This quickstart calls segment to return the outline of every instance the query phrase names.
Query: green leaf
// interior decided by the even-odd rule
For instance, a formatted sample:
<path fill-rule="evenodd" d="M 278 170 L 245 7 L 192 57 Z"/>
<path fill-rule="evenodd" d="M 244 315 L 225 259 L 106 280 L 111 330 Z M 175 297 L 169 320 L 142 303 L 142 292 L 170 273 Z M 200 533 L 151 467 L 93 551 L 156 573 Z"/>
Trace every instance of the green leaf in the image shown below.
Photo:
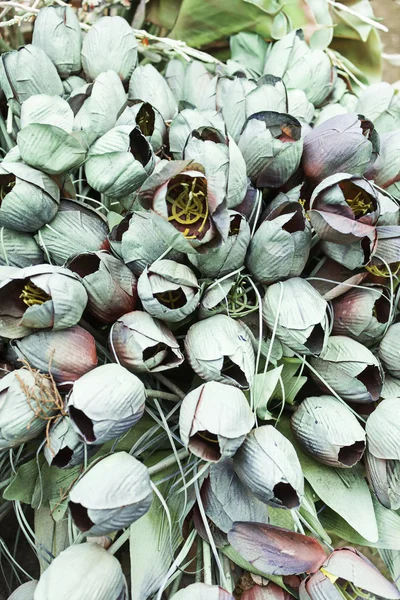
<path fill-rule="evenodd" d="M 236 61 L 247 68 L 252 70 L 259 75 L 263 72 L 267 44 L 263 38 L 255 33 L 245 32 L 241 32 L 231 37 L 230 42 L 232 60 Z"/>
<path fill-rule="evenodd" d="M 301 515 L 306 521 L 310 527 L 310 531 L 314 532 L 319 535 L 321 539 L 331 545 L 331 540 L 318 517 L 318 515 L 315 506 L 315 496 L 312 489 L 310 485 L 306 482 L 304 491 L 304 495 L 302 501 L 299 511 Z"/>
<path fill-rule="evenodd" d="M 326 0 L 305 0 L 312 11 L 316 23 L 314 27 L 311 25 L 314 30 L 310 39 L 310 44 L 311 48 L 315 48 L 324 49 L 328 47 L 332 40 L 334 30 L 331 12 L 328 4 Z"/>
<path fill-rule="evenodd" d="M 58 523 L 54 520 L 50 508 L 44 507 L 35 510 L 34 519 L 34 528 L 35 534 L 40 542 L 37 546 L 39 561 L 42 573 L 49 565 L 49 562 L 43 558 L 43 554 L 48 558 L 47 553 L 42 549 L 44 548 L 55 557 L 61 552 L 69 546 L 68 523 L 66 519 Z"/>
<path fill-rule="evenodd" d="M 38 461 L 35 458 L 28 462 L 18 468 L 16 475 L 14 475 L 11 482 L 3 492 L 3 498 L 7 500 L 17 500 L 27 504 L 31 504 L 38 475 L 40 466 L 44 463 L 44 458 L 41 454 Z"/>
<path fill-rule="evenodd" d="M 356 73 L 357 77 L 363 81 L 371 83 L 380 81 L 382 73 L 382 43 L 378 32 L 374 29 L 372 29 L 365 44 L 360 40 L 350 40 L 346 38 L 342 38 L 334 37 L 332 42 L 330 48 L 341 54 L 345 59 L 344 61 L 346 66 L 351 68 L 353 65 L 361 76 Z M 353 79 L 351 81 L 353 86 Z"/>
<path fill-rule="evenodd" d="M 279 381 L 283 369 L 283 365 L 278 366 L 278 367 L 268 371 L 265 374 L 261 373 L 257 374 L 254 378 L 254 402 L 258 417 L 261 419 L 265 419 L 269 414 L 268 407 L 268 402 L 277 386 L 279 386 Z"/>

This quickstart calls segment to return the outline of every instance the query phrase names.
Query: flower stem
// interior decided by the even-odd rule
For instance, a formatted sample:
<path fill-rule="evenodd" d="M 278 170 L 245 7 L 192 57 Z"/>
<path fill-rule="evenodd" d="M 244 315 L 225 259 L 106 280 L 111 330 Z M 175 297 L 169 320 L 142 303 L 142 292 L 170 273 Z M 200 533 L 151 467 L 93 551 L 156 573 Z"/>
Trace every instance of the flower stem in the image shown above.
<path fill-rule="evenodd" d="M 205 584 L 212 585 L 212 571 L 211 552 L 211 548 L 209 544 L 203 539 L 202 545 L 203 561 L 203 580 Z"/>
<path fill-rule="evenodd" d="M 177 402 L 181 399 L 178 395 L 167 392 L 165 392 L 157 390 L 146 389 L 145 391 L 148 398 L 155 398 L 164 400 L 168 400 L 172 401 Z"/>
<path fill-rule="evenodd" d="M 162 460 L 153 466 L 148 468 L 149 475 L 152 476 L 169 467 L 174 465 L 177 462 L 175 454 L 172 455 Z M 189 451 L 184 448 L 177 452 L 177 456 L 181 459 L 186 459 L 189 455 Z"/>

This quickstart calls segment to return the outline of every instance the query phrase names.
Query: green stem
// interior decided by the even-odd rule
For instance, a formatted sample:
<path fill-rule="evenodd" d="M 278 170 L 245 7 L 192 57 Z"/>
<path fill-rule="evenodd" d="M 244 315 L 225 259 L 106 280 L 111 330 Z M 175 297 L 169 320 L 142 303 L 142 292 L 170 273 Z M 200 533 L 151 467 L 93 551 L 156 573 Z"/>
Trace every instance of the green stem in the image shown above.
<path fill-rule="evenodd" d="M 185 398 L 186 394 L 177 386 L 166 377 L 163 375 L 159 373 L 152 373 L 155 378 L 172 392 L 175 394 L 181 399 Z"/>
<path fill-rule="evenodd" d="M 157 390 L 145 389 L 146 395 L 149 398 L 155 398 L 164 400 L 168 400 L 176 402 L 180 401 L 180 397 L 178 395 L 167 392 L 165 392 Z"/>
<path fill-rule="evenodd" d="M 174 454 L 162 460 L 153 466 L 148 468 L 149 475 L 153 476 L 161 471 L 174 465 L 177 461 L 177 456 L 180 459 L 186 459 L 189 455 L 189 451 L 184 448 L 179 450 L 176 455 Z"/>
<path fill-rule="evenodd" d="M 204 540 L 202 541 L 203 559 L 203 579 L 204 583 L 208 585 L 212 585 L 212 567 L 211 552 L 211 548 L 209 544 Z"/>

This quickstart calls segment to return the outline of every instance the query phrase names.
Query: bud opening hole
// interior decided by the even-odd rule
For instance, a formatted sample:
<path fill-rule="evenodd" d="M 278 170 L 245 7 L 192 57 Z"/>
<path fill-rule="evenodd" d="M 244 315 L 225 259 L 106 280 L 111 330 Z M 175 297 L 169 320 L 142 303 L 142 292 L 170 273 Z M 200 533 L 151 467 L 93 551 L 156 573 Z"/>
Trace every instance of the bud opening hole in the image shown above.
<path fill-rule="evenodd" d="M 274 486 L 273 490 L 275 498 L 279 500 L 286 508 L 290 509 L 298 507 L 300 503 L 297 493 L 291 485 L 287 483 L 280 482 Z"/>
<path fill-rule="evenodd" d="M 8 193 L 11 192 L 16 183 L 16 179 L 15 175 L 11 174 L 7 175 L 0 176 L 0 205 L 3 200 Z"/>
<path fill-rule="evenodd" d="M 283 230 L 289 233 L 294 233 L 298 231 L 304 231 L 305 227 L 305 220 L 302 212 L 302 208 L 299 206 L 290 219 L 286 224 L 282 226 Z M 285 214 L 285 211 L 282 212 Z"/>
<path fill-rule="evenodd" d="M 67 446 L 61 449 L 60 449 L 58 453 L 53 457 L 51 465 L 59 468 L 63 468 L 67 466 L 71 460 L 71 459 L 73 455 L 73 450 Z"/>
<path fill-rule="evenodd" d="M 94 524 L 88 516 L 87 509 L 79 503 L 75 503 L 71 501 L 69 501 L 68 505 L 73 519 L 76 525 L 80 530 L 84 532 L 90 530 Z"/>
<path fill-rule="evenodd" d="M 136 121 L 139 126 L 141 131 L 144 136 L 151 136 L 154 131 L 155 119 L 155 115 L 154 111 L 152 107 L 149 103 L 144 103 L 137 114 Z"/>
<path fill-rule="evenodd" d="M 324 340 L 325 335 L 324 330 L 320 323 L 314 326 L 314 327 L 309 337 L 304 345 L 314 354 L 319 354 L 323 348 Z"/>
<path fill-rule="evenodd" d="M 364 384 L 371 397 L 371 401 L 378 401 L 382 387 L 382 379 L 381 374 L 377 366 L 369 365 L 355 378 L 359 381 Z"/>
<path fill-rule="evenodd" d="M 238 214 L 231 217 L 230 223 L 230 227 L 228 235 L 231 236 L 238 235 L 240 231 L 240 228 L 242 220 L 242 216 Z"/>
<path fill-rule="evenodd" d="M 235 381 L 242 387 L 249 387 L 249 384 L 244 372 L 243 372 L 241 368 L 228 357 L 224 355 L 223 365 L 220 373 L 231 379 Z"/>
<path fill-rule="evenodd" d="M 364 452 L 365 448 L 365 442 L 359 441 L 351 445 L 347 446 L 341 448 L 338 454 L 338 458 L 339 462 L 349 467 L 354 466 L 361 458 Z"/>
<path fill-rule="evenodd" d="M 199 453 L 205 460 L 218 461 L 221 457 L 221 453 L 219 445 L 218 436 L 206 430 L 196 433 L 190 440 L 190 445 L 192 449 L 196 449 Z"/>
<path fill-rule="evenodd" d="M 75 258 L 68 264 L 68 268 L 72 271 L 77 274 L 82 278 L 97 271 L 100 265 L 101 260 L 97 255 L 93 254 L 82 254 Z"/>
<path fill-rule="evenodd" d="M 376 301 L 373 308 L 373 315 L 377 320 L 378 322 L 383 323 L 387 323 L 390 313 L 390 303 L 385 291 L 381 295 Z"/>
<path fill-rule="evenodd" d="M 69 406 L 69 413 L 71 418 L 79 429 L 82 434 L 87 442 L 94 442 L 96 439 L 93 428 L 93 423 L 89 417 L 82 411 L 73 406 Z"/>
<path fill-rule="evenodd" d="M 130 146 L 129 150 L 136 160 L 140 162 L 144 166 L 147 164 L 151 157 L 151 153 L 150 146 L 138 127 L 134 128 L 129 135 Z"/>
<path fill-rule="evenodd" d="M 185 294 L 180 286 L 178 289 L 170 290 L 163 292 L 153 294 L 153 297 L 157 299 L 159 303 L 166 307 L 170 309 L 175 309 L 182 308 L 187 303 L 187 299 Z"/>

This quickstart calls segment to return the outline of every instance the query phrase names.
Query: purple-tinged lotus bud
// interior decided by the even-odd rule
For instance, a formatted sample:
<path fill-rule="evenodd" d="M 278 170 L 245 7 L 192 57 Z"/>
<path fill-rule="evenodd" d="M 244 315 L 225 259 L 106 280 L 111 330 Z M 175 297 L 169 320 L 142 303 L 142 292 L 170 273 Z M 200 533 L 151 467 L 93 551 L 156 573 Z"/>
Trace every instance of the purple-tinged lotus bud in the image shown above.
<path fill-rule="evenodd" d="M 84 287 L 88 295 L 87 311 L 102 323 L 113 323 L 124 314 L 134 310 L 137 298 L 137 281 L 135 276 L 121 261 L 104 251 L 83 253 L 70 258 L 66 264 L 69 269 L 80 276 Z"/>
<path fill-rule="evenodd" d="M 331 336 L 325 348 L 318 357 L 312 356 L 310 360 L 311 365 L 318 375 L 312 370 L 310 375 L 321 390 L 329 394 L 333 389 L 344 401 L 359 403 L 368 403 L 378 401 L 383 383 L 383 371 L 379 361 L 367 348 L 360 343 L 350 338 L 343 336 Z M 325 383 L 330 385 L 330 390 Z"/>
<path fill-rule="evenodd" d="M 70 256 L 87 251 L 96 251 L 108 248 L 108 227 L 105 218 L 93 209 L 79 202 L 68 200 L 62 200 L 56 216 L 50 224 L 38 231 L 35 239 L 44 252 L 46 257 L 61 266 Z"/>
<path fill-rule="evenodd" d="M 311 227 L 309 221 L 305 219 L 302 206 L 297 202 L 288 201 L 269 214 L 259 227 L 251 240 L 246 259 L 246 264 L 250 272 L 257 281 L 266 284 L 301 275 L 308 259 L 311 246 Z"/>
<path fill-rule="evenodd" d="M 293 350 L 307 355 L 320 353 L 325 345 L 328 334 L 327 303 L 317 291 L 306 281 L 300 278 L 292 278 L 286 281 L 276 283 L 268 287 L 263 300 L 262 310 L 264 319 L 271 331 L 276 327 L 276 335 L 279 340 Z"/>
<path fill-rule="evenodd" d="M 367 346 L 373 345 L 385 332 L 390 314 L 390 301 L 387 288 L 375 286 L 377 287 L 368 287 L 351 289 L 332 303 L 334 318 L 332 333 L 335 335 L 341 335 L 350 337 Z"/>
<path fill-rule="evenodd" d="M 389 327 L 379 346 L 379 357 L 386 371 L 392 375 L 392 376 L 400 379 L 400 364 L 399 360 L 400 356 L 400 323 L 395 323 Z"/>
<path fill-rule="evenodd" d="M 128 24 L 126 20 L 119 16 L 114 16 L 110 17 L 106 16 L 101 18 L 92 25 L 90 29 L 86 34 L 83 41 L 82 52 L 82 66 L 88 80 L 91 81 L 97 77 L 100 73 L 110 70 L 116 71 L 120 78 L 124 82 L 129 78 L 135 67 L 137 62 L 137 42 L 136 37 L 132 29 Z M 114 43 L 118 39 L 118 44 Z"/>
<path fill-rule="evenodd" d="M 201 458 L 213 462 L 217 462 L 222 458 L 229 458 L 233 456 L 243 442 L 246 435 L 254 425 L 254 417 L 246 397 L 241 390 L 225 384 L 212 381 L 201 385 L 186 395 L 181 405 L 179 423 L 181 441 L 192 453 Z"/>
<path fill-rule="evenodd" d="M 315 110 L 314 105 L 308 100 L 306 95 L 304 91 L 299 89 L 292 89 L 287 91 L 288 101 L 288 108 L 286 112 L 292 115 L 301 122 L 306 124 L 311 123 L 314 116 Z"/>
<path fill-rule="evenodd" d="M 286 183 L 299 167 L 304 142 L 301 138 L 301 125 L 299 121 L 290 115 L 265 111 L 251 115 L 246 122 L 238 144 L 246 163 L 247 173 L 257 187 L 279 188 Z"/>
<path fill-rule="evenodd" d="M 55 397 L 53 387 L 50 379 L 43 376 L 39 373 L 24 367 L 8 374 L 0 380 L 0 448 L 4 449 L 16 446 L 35 438 L 45 429 L 49 419 L 60 407 L 58 401 L 60 397 Z"/>
<path fill-rule="evenodd" d="M 398 416 L 399 412 L 399 398 L 386 398 L 378 405 L 368 418 L 366 428 L 369 452 L 377 458 L 389 460 L 400 460 L 400 442 L 399 433 L 400 429 Z"/>
<path fill-rule="evenodd" d="M 248 435 L 234 457 L 233 464 L 236 473 L 244 485 L 246 485 L 257 498 L 263 502 L 276 508 L 299 508 L 304 491 L 304 480 L 301 466 L 294 448 L 288 439 L 283 436 L 277 429 L 270 425 L 265 425 L 252 430 Z"/>
<path fill-rule="evenodd" d="M 32 580 L 21 585 L 9 596 L 8 600 L 34 600 L 34 592 L 38 582 L 37 580 Z"/>
<path fill-rule="evenodd" d="M 9 347 L 10 361 L 16 364 L 24 359 L 34 368 L 44 373 L 50 373 L 57 384 L 66 384 L 74 381 L 97 366 L 97 358 L 95 341 L 91 334 L 79 326 L 75 326 L 61 331 L 50 331 L 46 330 L 34 333 L 20 340 L 13 341 Z"/>
<path fill-rule="evenodd" d="M 348 173 L 361 176 L 373 165 L 379 152 L 379 137 L 374 129 L 374 125 L 363 117 L 359 117 L 354 113 L 332 117 L 314 129 L 305 137 L 302 161 L 302 165 L 305 175 L 314 182 L 320 182 L 324 179 L 336 173 Z"/>
<path fill-rule="evenodd" d="M 323 123 L 329 120 L 342 115 L 347 115 L 349 111 L 343 106 L 339 103 L 333 103 L 325 106 L 321 109 L 317 111 L 317 117 L 314 122 L 314 129 L 319 127 Z M 311 134 L 313 130 L 312 128 L 309 132 Z"/>
<path fill-rule="evenodd" d="M 398 272 L 400 260 L 400 226 L 382 226 L 376 227 L 376 245 L 370 263 L 367 268 L 368 272 L 375 276 L 388 279 L 393 276 Z"/>
<path fill-rule="evenodd" d="M 172 596 L 171 600 L 233 600 L 233 596 L 221 587 L 214 585 L 208 585 L 200 582 L 189 585 L 185 588 L 180 590 Z"/>
<path fill-rule="evenodd" d="M 174 159 L 181 159 L 189 136 L 194 130 L 201 128 L 208 128 L 215 129 L 224 136 L 226 135 L 226 128 L 221 113 L 214 110 L 210 110 L 202 111 L 194 109 L 184 109 L 174 118 L 169 128 L 168 134 L 170 151 Z"/>
<path fill-rule="evenodd" d="M 0 213 L 0 226 L 19 231 L 28 232 L 35 232 L 46 224 L 52 221 L 56 215 L 59 207 L 60 192 L 56 183 L 47 175 L 22 163 L 6 162 L 2 161 L 0 169 L 0 196 L 1 200 Z"/>
<path fill-rule="evenodd" d="M 177 341 L 165 323 L 141 311 L 134 311 L 119 318 L 111 329 L 109 343 L 110 347 L 115 359 L 131 371 L 141 373 L 159 372 L 179 366 L 184 360 Z"/>
<path fill-rule="evenodd" d="M 77 465 L 83 464 L 84 460 L 84 444 L 81 437 L 78 435 L 72 425 L 69 417 L 65 416 L 56 421 L 49 431 L 43 452 L 49 466 L 55 466 L 59 468 L 70 468 Z"/>
<path fill-rule="evenodd" d="M 366 446 L 365 433 L 357 419 L 347 407 L 333 396 L 321 396 L 319 397 L 309 397 L 304 400 L 291 418 L 291 427 L 296 438 L 306 451 L 318 461 L 329 466 L 344 468 L 354 466 L 362 457 Z"/>
<path fill-rule="evenodd" d="M 381 134 L 394 130 L 399 127 L 400 109 L 400 101 L 398 91 L 393 86 L 386 82 L 379 82 L 369 86 L 363 91 L 358 100 L 356 111 L 364 115 L 373 122 L 377 131 Z"/>
<path fill-rule="evenodd" d="M 193 370 L 205 381 L 216 381 L 242 388 L 248 388 L 252 386 L 255 368 L 255 356 L 248 328 L 243 323 L 225 315 L 216 315 L 205 320 L 200 321 L 191 326 L 186 335 L 185 342 L 185 352 L 189 363 Z"/>
<path fill-rule="evenodd" d="M 74 11 L 68 6 L 47 6 L 39 11 L 35 19 L 32 40 L 33 45 L 42 49 L 51 60 L 56 67 L 61 78 L 66 78 L 73 74 L 78 74 L 81 70 L 81 58 L 82 34 L 79 21 Z"/>
<path fill-rule="evenodd" d="M 177 103 L 165 79 L 152 64 L 139 65 L 134 71 L 131 77 L 129 85 L 129 100 L 139 100 L 147 102 L 156 108 L 162 116 L 165 121 L 172 120 L 177 112 Z"/>
<path fill-rule="evenodd" d="M 310 277 L 308 278 L 308 282 L 323 296 L 325 300 L 329 301 L 342 295 L 356 285 L 360 285 L 367 276 L 367 272 L 355 273 L 336 262 L 330 259 L 327 259 L 315 269 Z"/>
<path fill-rule="evenodd" d="M 241 597 L 242 600 L 293 600 L 294 596 L 293 596 L 287 591 L 278 585 L 271 581 L 266 581 L 266 585 L 261 586 L 259 585 L 255 585 L 250 589 L 246 590 Z"/>
<path fill-rule="evenodd" d="M 320 248 L 327 257 L 351 271 L 365 267 L 369 264 L 368 269 L 370 269 L 371 258 L 373 257 L 377 247 L 377 228 L 371 227 L 372 231 L 357 241 L 345 244 L 332 242 L 324 240 L 320 241 Z"/>
<path fill-rule="evenodd" d="M 126 452 L 117 452 L 106 457 L 98 462 L 83 474 L 82 478 L 75 484 L 69 495 L 69 508 L 73 519 L 78 528 L 86 534 L 95 535 L 103 535 L 126 527 L 141 517 L 149 510 L 153 497 L 149 473 L 145 465 Z"/>
<path fill-rule="evenodd" d="M 315 189 L 311 197 L 308 215 L 312 225 L 319 237 L 323 240 L 338 244 L 349 244 L 372 234 L 380 213 L 377 193 L 374 187 L 366 179 L 343 173 L 338 173 L 323 180 Z"/>
<path fill-rule="evenodd" d="M 65 329 L 77 324 L 81 318 L 86 306 L 88 298 L 84 286 L 78 277 L 68 269 L 46 265 L 38 265 L 23 269 L 19 269 L 3 278 L 0 283 L 0 332 L 3 337 L 13 339 L 23 337 L 30 334 L 36 329 L 51 329 L 55 331 Z M 1 272 L 4 267 L 0 267 L 0 277 Z"/>
<path fill-rule="evenodd" d="M 380 211 L 380 215 L 377 224 L 378 227 L 383 226 L 396 226 L 400 225 L 400 206 L 395 200 L 387 191 L 385 192 L 382 190 L 378 190 L 379 201 Z"/>
<path fill-rule="evenodd" d="M 147 102 L 129 100 L 126 107 L 119 117 L 117 121 L 116 125 L 129 125 L 133 127 L 138 126 L 142 134 L 150 144 L 155 153 L 159 152 L 166 143 L 167 135 L 167 129 L 163 118 L 157 109 Z"/>
<path fill-rule="evenodd" d="M 369 169 L 365 175 L 369 179 L 374 180 L 376 184 L 392 193 L 396 196 L 396 185 L 400 180 L 400 129 L 395 129 L 382 134 L 380 137 L 380 152 L 375 162 Z"/>
<path fill-rule="evenodd" d="M 128 596 L 126 581 L 119 561 L 111 554 L 97 544 L 89 543 L 72 545 L 62 552 L 52 561 L 50 565 L 42 574 L 34 593 L 34 600 L 80 600 L 92 598 L 99 600 L 127 600 Z"/>
<path fill-rule="evenodd" d="M 24 268 L 33 265 L 44 263 L 44 254 L 36 242 L 33 236 L 28 233 L 17 231 L 0 226 L 0 265 Z"/>
<path fill-rule="evenodd" d="M 368 449 L 365 455 L 365 463 L 367 475 L 369 483 L 381 504 L 387 508 L 397 511 L 400 507 L 400 460 L 389 460 L 375 457 Z"/>
<path fill-rule="evenodd" d="M 145 389 L 143 384 L 136 376 L 120 365 L 111 363 L 98 367 L 87 373 L 74 383 L 67 399 L 67 406 L 72 425 L 81 436 L 87 444 L 101 444 L 111 439 L 115 439 L 129 429 L 142 417 L 145 404 Z"/>
<path fill-rule="evenodd" d="M 167 322 L 176 322 L 181 321 L 191 314 L 198 306 L 200 295 L 200 288 L 196 277 L 191 269 L 185 265 L 166 259 L 162 259 L 155 262 L 144 270 L 138 281 L 138 294 L 143 306 L 144 310 L 152 316 Z"/>

